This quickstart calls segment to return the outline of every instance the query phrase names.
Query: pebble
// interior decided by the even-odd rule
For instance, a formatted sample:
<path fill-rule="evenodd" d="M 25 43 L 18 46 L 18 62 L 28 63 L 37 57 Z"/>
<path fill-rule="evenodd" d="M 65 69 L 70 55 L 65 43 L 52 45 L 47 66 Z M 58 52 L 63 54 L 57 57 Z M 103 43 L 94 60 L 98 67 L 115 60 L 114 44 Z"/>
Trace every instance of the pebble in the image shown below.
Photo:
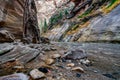
<path fill-rule="evenodd" d="M 70 63 L 66 65 L 69 67 L 74 67 L 76 65 L 74 63 Z"/>
<path fill-rule="evenodd" d="M 60 77 L 58 75 L 57 80 L 60 80 Z"/>
<path fill-rule="evenodd" d="M 17 69 L 24 69 L 24 66 L 15 66 L 12 68 Z"/>
<path fill-rule="evenodd" d="M 64 74 L 60 73 L 57 75 L 61 76 Z"/>
<path fill-rule="evenodd" d="M 85 58 L 87 58 L 87 55 L 85 51 L 81 49 L 82 50 L 77 49 L 76 50 L 72 50 L 67 52 L 64 56 L 64 58 L 72 60 L 79 60 Z"/>
<path fill-rule="evenodd" d="M 62 56 L 59 54 L 53 54 L 52 57 L 54 60 L 56 58 L 60 58 Z"/>
<path fill-rule="evenodd" d="M 69 60 L 65 60 L 70 63 L 73 61 Z"/>
<path fill-rule="evenodd" d="M 47 77 L 47 80 L 56 80 L 51 77 Z"/>
<path fill-rule="evenodd" d="M 67 80 L 65 78 L 61 78 L 60 80 Z"/>
<path fill-rule="evenodd" d="M 46 59 L 45 62 L 47 65 L 50 65 L 54 63 L 55 62 L 54 59 Z"/>
<path fill-rule="evenodd" d="M 76 71 L 84 73 L 84 69 L 80 67 L 75 67 L 70 70 L 75 71 Z"/>
<path fill-rule="evenodd" d="M 15 74 L 9 75 L 1 77 L 0 76 L 0 80 L 29 80 L 29 77 L 26 75 L 22 73 L 17 73 Z"/>
<path fill-rule="evenodd" d="M 30 76 L 34 79 L 40 79 L 45 77 L 45 74 L 41 72 L 37 69 L 35 69 L 30 72 Z"/>
<path fill-rule="evenodd" d="M 72 68 L 70 67 L 66 67 L 67 70 Z"/>
<path fill-rule="evenodd" d="M 81 76 L 81 74 L 77 73 L 76 72 L 76 77 L 80 78 Z"/>
<path fill-rule="evenodd" d="M 80 60 L 81 64 L 86 64 L 84 65 L 88 66 L 92 63 L 87 59 L 82 59 Z"/>

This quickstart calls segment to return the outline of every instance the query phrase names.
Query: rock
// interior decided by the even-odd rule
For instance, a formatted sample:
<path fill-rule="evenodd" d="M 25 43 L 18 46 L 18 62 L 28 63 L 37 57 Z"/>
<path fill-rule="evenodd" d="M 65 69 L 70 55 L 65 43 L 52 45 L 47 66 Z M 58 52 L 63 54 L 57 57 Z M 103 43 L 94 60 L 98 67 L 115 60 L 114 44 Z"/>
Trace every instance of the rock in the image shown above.
<path fill-rule="evenodd" d="M 58 80 L 60 80 L 60 77 L 58 76 L 55 78 Z"/>
<path fill-rule="evenodd" d="M 80 75 L 82 74 L 76 73 L 76 77 L 78 77 L 78 78 L 82 76 Z"/>
<path fill-rule="evenodd" d="M 26 46 L 21 45 L 17 45 L 13 48 L 15 49 L 13 49 L 9 52 L 8 53 L 1 56 L 0 57 L 0 62 L 4 63 L 9 61 L 14 60 L 21 62 L 22 64 L 26 64 L 28 62 L 32 60 L 39 55 L 40 51 L 36 49 L 31 48 Z"/>
<path fill-rule="evenodd" d="M 66 65 L 69 67 L 74 67 L 76 65 L 74 63 L 70 63 Z"/>
<path fill-rule="evenodd" d="M 40 37 L 42 43 L 50 43 L 50 40 L 48 38 L 44 37 Z"/>
<path fill-rule="evenodd" d="M 87 59 L 82 59 L 80 60 L 81 64 L 83 64 L 87 66 L 90 66 L 91 64 L 91 62 Z"/>
<path fill-rule="evenodd" d="M 56 80 L 51 77 L 47 77 L 47 80 Z"/>
<path fill-rule="evenodd" d="M 57 49 L 53 47 L 54 48 L 51 48 L 52 51 L 56 51 Z"/>
<path fill-rule="evenodd" d="M 24 69 L 26 67 L 22 66 L 15 66 L 12 68 L 17 69 Z"/>
<path fill-rule="evenodd" d="M 40 79 L 46 77 L 44 73 L 41 72 L 37 69 L 33 69 L 35 70 L 30 71 L 30 76 L 34 79 Z"/>
<path fill-rule="evenodd" d="M 65 78 L 61 78 L 60 80 L 67 80 Z"/>
<path fill-rule="evenodd" d="M 73 13 L 69 14 L 65 17 L 68 19 L 72 18 L 76 15 Z"/>
<path fill-rule="evenodd" d="M 0 80 L 29 80 L 29 77 L 26 75 L 22 73 L 17 73 L 15 74 L 14 74 L 6 76 L 0 77 Z"/>
<path fill-rule="evenodd" d="M 116 79 L 113 75 L 109 74 L 102 74 L 105 76 L 109 78 L 113 79 L 117 80 Z"/>
<path fill-rule="evenodd" d="M 54 59 L 46 59 L 45 62 L 47 65 L 50 65 L 54 63 L 55 62 Z"/>
<path fill-rule="evenodd" d="M 76 71 L 84 73 L 84 69 L 80 67 L 75 67 L 70 70 L 75 71 Z"/>
<path fill-rule="evenodd" d="M 54 60 L 56 58 L 60 58 L 62 56 L 59 54 L 53 54 L 52 57 Z"/>
<path fill-rule="evenodd" d="M 44 64 L 40 66 L 46 68 L 50 69 L 54 69 L 55 68 L 46 64 Z"/>
<path fill-rule="evenodd" d="M 10 45 L 6 44 L 2 44 L 4 45 L 1 45 L 0 50 L 0 56 L 5 54 L 11 51 L 14 47 L 15 46 L 8 44 Z"/>
<path fill-rule="evenodd" d="M 61 76 L 64 74 L 60 73 L 57 75 Z"/>
<path fill-rule="evenodd" d="M 25 67 L 23 66 L 15 66 L 11 69 L 14 70 L 16 72 L 22 72 L 26 71 Z"/>
<path fill-rule="evenodd" d="M 84 50 L 73 50 L 71 51 L 70 51 L 65 54 L 65 58 L 68 59 L 78 60 L 79 59 L 86 58 L 87 56 L 87 55 Z"/>
<path fill-rule="evenodd" d="M 107 15 L 102 17 L 98 17 L 95 19 L 91 21 L 91 23 L 88 27 L 84 28 L 80 31 L 78 32 L 82 34 L 81 35 L 78 40 L 80 42 L 89 42 L 87 41 L 92 42 L 90 41 L 95 42 L 99 42 L 97 41 L 102 42 L 120 42 L 120 16 L 119 12 L 120 8 L 120 5 L 118 6 L 112 11 Z"/>
<path fill-rule="evenodd" d="M 44 73 L 48 73 L 49 72 L 47 68 L 42 67 L 41 66 L 38 70 Z"/>
<path fill-rule="evenodd" d="M 60 65 L 55 65 L 58 67 L 64 69 L 64 66 Z"/>
<path fill-rule="evenodd" d="M 64 67 L 68 70 L 72 68 L 70 67 Z"/>
<path fill-rule="evenodd" d="M 48 38 L 52 41 L 59 41 L 64 35 L 71 27 L 73 24 L 72 25 L 71 21 L 65 21 L 61 24 L 56 25 L 52 26 L 55 27 L 50 31 L 47 33 L 46 33 Z"/>
<path fill-rule="evenodd" d="M 71 60 L 67 60 L 65 61 L 71 63 L 73 61 Z"/>
<path fill-rule="evenodd" d="M 6 41 L 10 41 L 9 42 L 14 40 L 16 38 L 21 38 L 22 36 L 23 26 L 22 28 L 23 24 L 22 26 L 23 19 L 22 21 L 23 18 L 22 13 L 23 15 L 23 11 L 20 11 L 24 9 L 22 8 L 21 7 L 20 3 L 21 3 L 25 4 L 24 3 L 24 1 L 20 1 L 20 2 L 19 4 L 19 1 L 13 1 L 13 4 L 11 4 L 11 1 L 8 1 L 0 0 L 0 3 L 4 4 L 2 5 L 0 5 L 0 9 L 1 7 L 0 12 L 0 25 L 2 28 L 0 31 L 0 42 Z M 8 5 L 12 7 L 7 7 L 5 5 Z M 4 12 L 5 10 L 7 13 L 6 15 Z M 14 5 L 15 3 L 19 5 Z M 13 14 L 14 11 L 15 14 Z"/>

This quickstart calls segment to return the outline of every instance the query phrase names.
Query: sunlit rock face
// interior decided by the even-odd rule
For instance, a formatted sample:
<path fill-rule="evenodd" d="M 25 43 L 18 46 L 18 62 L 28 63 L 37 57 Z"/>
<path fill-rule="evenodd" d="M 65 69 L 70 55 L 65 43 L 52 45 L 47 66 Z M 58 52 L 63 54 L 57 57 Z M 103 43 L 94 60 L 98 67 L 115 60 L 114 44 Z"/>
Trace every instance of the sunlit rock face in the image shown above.
<path fill-rule="evenodd" d="M 68 12 L 73 8 L 74 4 L 73 2 L 69 2 L 69 0 L 37 0 L 36 3 L 38 14 L 37 12 L 38 16 L 38 20 L 39 26 L 41 30 L 41 33 L 43 33 L 45 27 L 45 23 L 47 23 L 48 27 L 47 25 L 48 28 L 50 25 L 53 26 L 54 23 L 60 22 L 60 21 L 63 17 L 65 14 L 66 9 Z M 51 20 L 51 19 L 55 19 L 53 20 L 52 21 L 53 21 L 51 24 Z"/>
<path fill-rule="evenodd" d="M 37 0 L 36 2 L 38 13 L 38 17 L 39 21 L 44 21 L 46 18 L 47 22 L 48 22 L 50 18 L 58 9 L 58 8 L 63 7 L 61 6 L 70 0 Z"/>
<path fill-rule="evenodd" d="M 82 25 L 79 24 L 81 23 L 73 23 L 74 22 L 72 21 L 77 22 L 77 19 L 76 18 L 72 18 L 72 20 L 69 19 L 64 21 L 64 22 L 53 26 L 53 28 L 47 32 L 44 36 L 48 37 L 51 41 L 57 41 L 72 42 L 76 42 L 74 41 L 81 42 L 115 42 L 120 43 L 120 16 L 119 12 L 120 8 L 120 5 L 118 5 L 118 6 L 114 8 L 111 12 L 105 15 L 101 15 L 101 14 L 92 18 L 88 21 L 86 22 Z M 76 24 L 79 25 L 77 27 Z M 76 25 L 72 25 L 74 24 L 75 24 Z"/>

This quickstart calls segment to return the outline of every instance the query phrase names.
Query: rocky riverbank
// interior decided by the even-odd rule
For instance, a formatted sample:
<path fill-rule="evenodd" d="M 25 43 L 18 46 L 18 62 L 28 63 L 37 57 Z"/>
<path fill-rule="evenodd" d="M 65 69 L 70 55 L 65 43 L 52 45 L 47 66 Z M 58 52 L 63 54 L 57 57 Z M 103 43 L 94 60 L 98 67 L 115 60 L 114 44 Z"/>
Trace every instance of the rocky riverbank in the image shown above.
<path fill-rule="evenodd" d="M 120 53 L 120 46 L 119 44 L 101 43 L 63 43 L 65 42 L 61 43 L 53 42 L 49 44 L 27 44 L 25 45 L 21 43 L 1 43 L 0 46 L 0 80 L 6 79 L 10 79 L 14 78 L 10 76 L 14 76 L 17 80 L 28 80 L 28 79 L 32 80 L 36 79 L 43 80 L 119 80 L 120 78 Z M 20 79 L 21 76 L 25 77 L 25 79 Z"/>

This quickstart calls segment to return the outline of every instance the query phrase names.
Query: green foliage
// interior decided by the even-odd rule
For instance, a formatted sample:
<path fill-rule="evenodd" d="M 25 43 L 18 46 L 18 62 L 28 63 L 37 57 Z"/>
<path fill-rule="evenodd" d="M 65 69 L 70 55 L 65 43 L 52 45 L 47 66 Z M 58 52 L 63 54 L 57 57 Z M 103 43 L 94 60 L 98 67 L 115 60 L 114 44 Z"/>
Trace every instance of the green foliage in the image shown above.
<path fill-rule="evenodd" d="M 66 16 L 67 15 L 69 14 L 67 8 L 64 12 Z"/>
<path fill-rule="evenodd" d="M 63 18 L 63 12 L 61 11 L 60 10 L 59 14 L 57 14 L 50 18 L 50 24 L 55 24 L 56 23 Z"/>
<path fill-rule="evenodd" d="M 88 15 L 92 10 L 88 10 L 86 11 L 81 15 L 77 18 L 82 18 Z"/>
<path fill-rule="evenodd" d="M 58 13 L 54 15 L 50 18 L 50 21 L 49 21 L 51 25 L 52 25 L 58 22 L 62 19 L 64 18 L 62 17 L 66 17 L 64 16 L 68 15 L 68 10 L 66 9 L 64 10 L 58 11 Z"/>
<path fill-rule="evenodd" d="M 47 26 L 46 18 L 44 21 L 44 32 L 48 31 L 47 30 L 48 24 Z"/>
<path fill-rule="evenodd" d="M 108 8 L 110 7 L 117 1 L 119 0 L 111 0 L 110 4 L 106 7 Z"/>

